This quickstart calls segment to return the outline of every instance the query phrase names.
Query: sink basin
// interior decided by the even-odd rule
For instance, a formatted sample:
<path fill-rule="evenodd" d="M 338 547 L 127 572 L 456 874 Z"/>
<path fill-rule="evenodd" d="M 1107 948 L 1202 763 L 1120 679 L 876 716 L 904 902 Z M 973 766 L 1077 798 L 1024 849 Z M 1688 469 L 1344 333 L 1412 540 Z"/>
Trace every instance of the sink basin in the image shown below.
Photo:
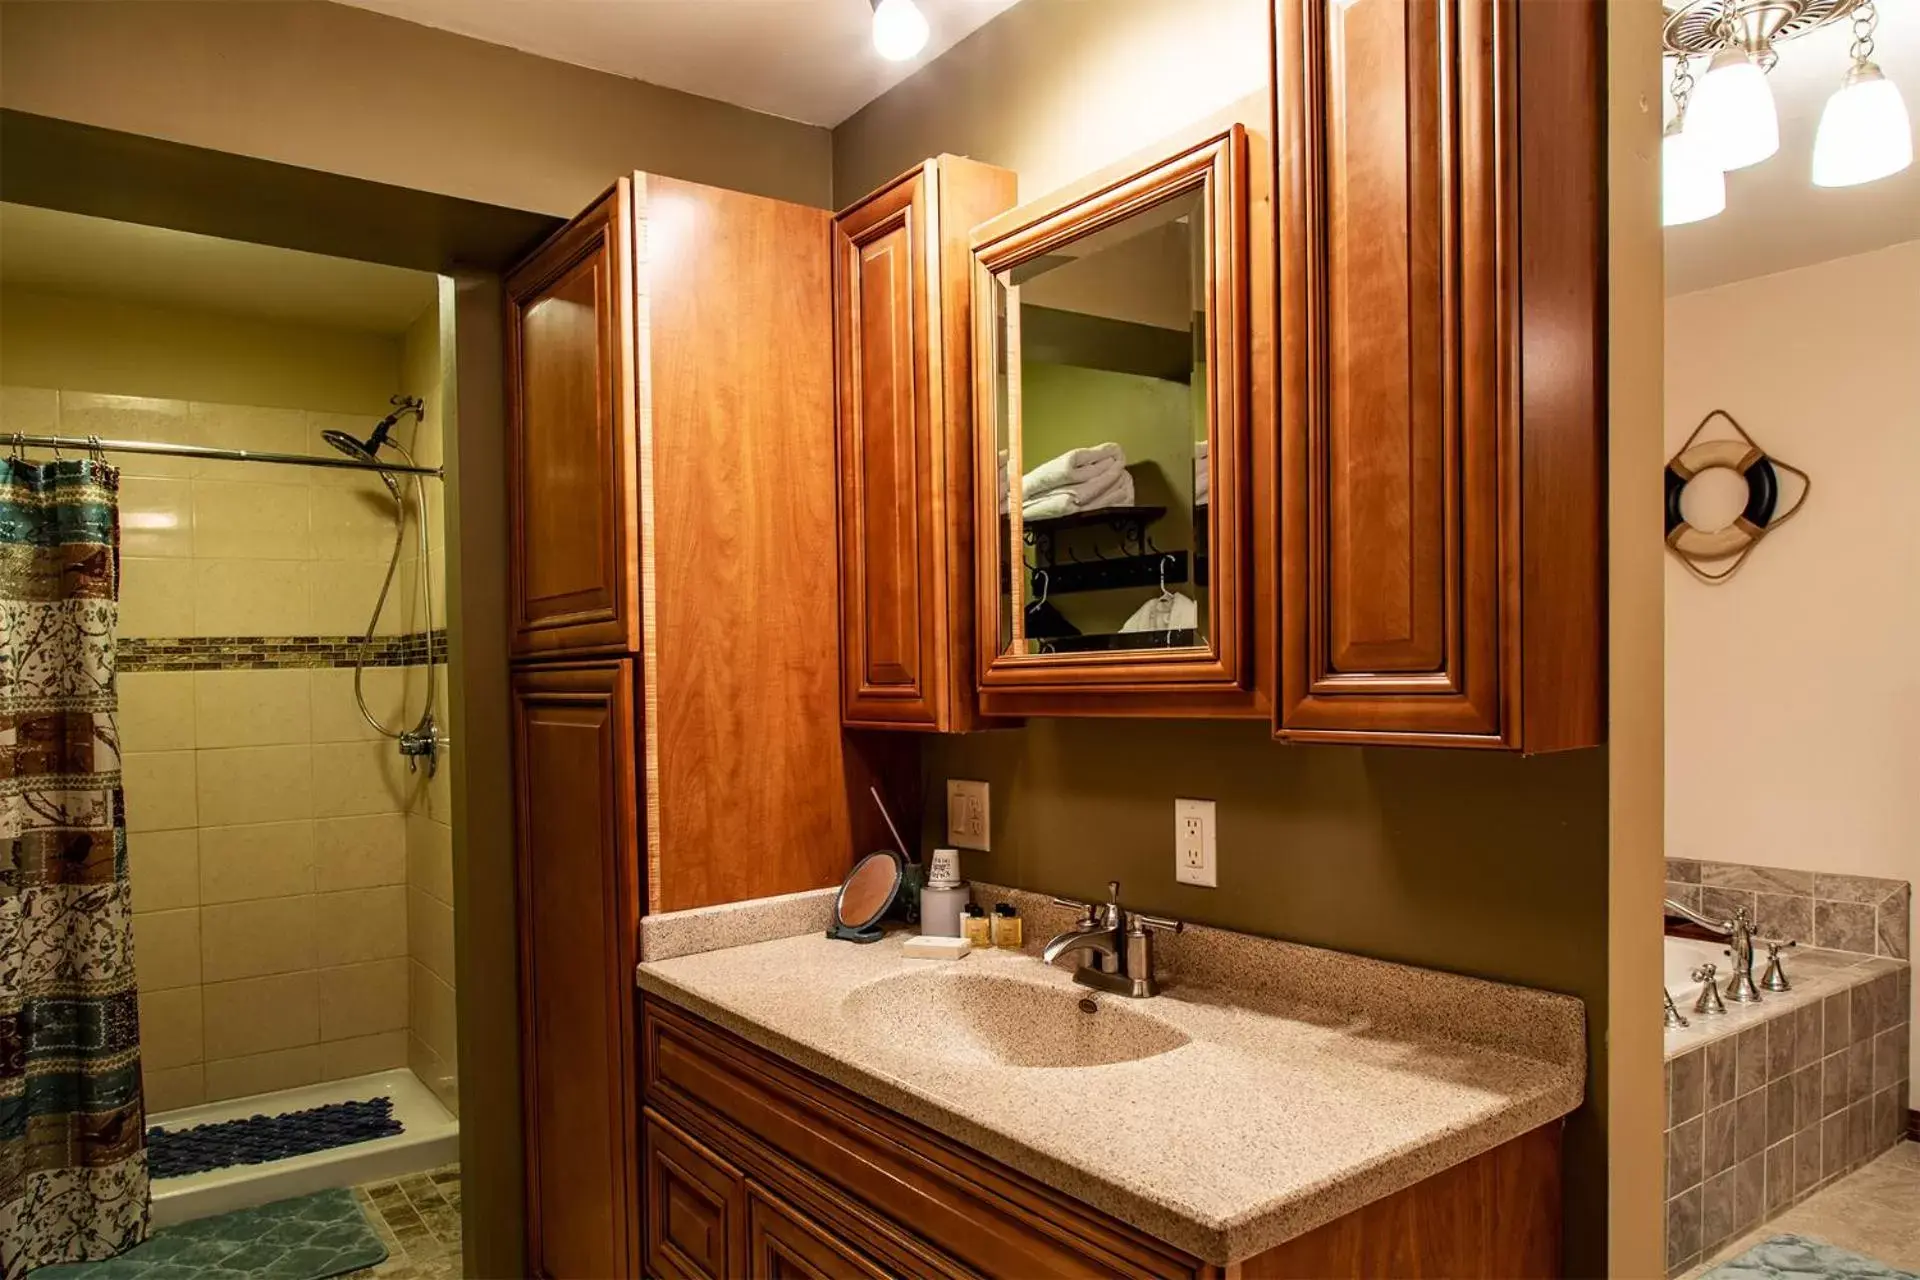
<path fill-rule="evenodd" d="M 1089 1067 L 1140 1060 L 1173 1050 L 1189 1042 L 1187 1034 L 1128 1007 L 1124 999 L 990 975 L 948 970 L 883 978 L 852 991 L 841 1003 L 847 1022 L 881 1048 L 964 1063 L 1039 1068 Z"/>

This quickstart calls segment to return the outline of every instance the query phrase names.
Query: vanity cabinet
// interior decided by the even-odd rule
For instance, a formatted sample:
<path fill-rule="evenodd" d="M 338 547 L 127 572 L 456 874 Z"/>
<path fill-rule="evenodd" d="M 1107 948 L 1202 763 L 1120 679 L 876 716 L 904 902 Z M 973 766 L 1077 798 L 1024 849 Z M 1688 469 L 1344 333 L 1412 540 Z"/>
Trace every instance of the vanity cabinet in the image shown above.
<path fill-rule="evenodd" d="M 1010 171 L 947 154 L 914 168 L 835 217 L 832 242 L 839 483 L 842 712 L 848 726 L 959 733 L 976 726 L 972 664 L 973 604 L 971 304 L 967 236 L 973 226 L 1013 204 L 1016 178 Z"/>
<path fill-rule="evenodd" d="M 1520 6 L 1516 0 L 1278 0 L 1275 7 L 1280 426 L 1280 693 L 1275 732 L 1286 740 L 1500 747 L 1543 752 L 1604 740 L 1605 595 L 1603 45 L 1598 0 Z"/>
<path fill-rule="evenodd" d="M 648 1222 L 644 1268 L 665 1280 L 712 1280 L 729 1275 L 824 1277 L 1240 1277 L 1548 1277 L 1560 1274 L 1561 1125 L 1545 1125 L 1295 1238 L 1225 1267 L 1196 1258 L 935 1132 L 800 1069 L 666 1002 L 646 996 L 642 1009 Z"/>

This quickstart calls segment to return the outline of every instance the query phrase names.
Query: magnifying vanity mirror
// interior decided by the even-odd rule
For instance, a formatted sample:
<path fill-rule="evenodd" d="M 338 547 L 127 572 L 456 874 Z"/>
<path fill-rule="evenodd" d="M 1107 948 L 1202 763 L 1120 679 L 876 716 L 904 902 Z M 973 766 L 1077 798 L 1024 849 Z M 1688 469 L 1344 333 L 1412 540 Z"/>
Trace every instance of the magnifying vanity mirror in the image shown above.
<path fill-rule="evenodd" d="M 975 340 L 980 679 L 984 709 L 1025 710 L 1010 694 L 1232 688 L 1242 684 L 1247 352 L 1243 132 L 1236 126 L 1144 166 L 1108 174 L 985 223 L 973 232 Z"/>
<path fill-rule="evenodd" d="M 861 858 L 847 875 L 835 900 L 833 923 L 827 937 L 862 943 L 878 941 L 884 933 L 880 923 L 899 895 L 902 882 L 901 860 L 892 851 L 878 851 Z"/>

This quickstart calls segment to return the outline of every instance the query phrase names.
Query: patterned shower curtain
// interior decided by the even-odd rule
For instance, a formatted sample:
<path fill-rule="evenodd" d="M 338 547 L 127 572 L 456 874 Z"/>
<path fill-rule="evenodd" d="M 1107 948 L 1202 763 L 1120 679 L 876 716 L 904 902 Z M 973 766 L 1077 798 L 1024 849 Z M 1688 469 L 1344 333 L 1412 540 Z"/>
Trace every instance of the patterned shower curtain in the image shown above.
<path fill-rule="evenodd" d="M 149 1206 L 129 885 L 115 705 L 115 642 L 119 580 L 118 471 L 96 459 L 33 463 L 0 459 L 0 1276 L 14 1280 L 41 1265 L 109 1257 L 146 1238 Z"/>

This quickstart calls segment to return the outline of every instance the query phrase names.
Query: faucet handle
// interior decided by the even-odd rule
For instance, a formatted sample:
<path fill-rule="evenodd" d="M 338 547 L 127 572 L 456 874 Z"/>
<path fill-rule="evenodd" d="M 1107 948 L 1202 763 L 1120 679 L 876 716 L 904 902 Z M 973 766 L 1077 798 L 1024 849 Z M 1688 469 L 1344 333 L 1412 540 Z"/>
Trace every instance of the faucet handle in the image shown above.
<path fill-rule="evenodd" d="M 1134 912 L 1127 917 L 1133 924 L 1141 928 L 1174 933 L 1184 932 L 1184 923 L 1176 920 Z"/>
<path fill-rule="evenodd" d="M 1050 899 L 1054 905 L 1067 908 L 1080 913 L 1087 922 L 1094 922 L 1098 919 L 1099 908 L 1094 904 L 1082 901 L 1055 896 Z"/>

